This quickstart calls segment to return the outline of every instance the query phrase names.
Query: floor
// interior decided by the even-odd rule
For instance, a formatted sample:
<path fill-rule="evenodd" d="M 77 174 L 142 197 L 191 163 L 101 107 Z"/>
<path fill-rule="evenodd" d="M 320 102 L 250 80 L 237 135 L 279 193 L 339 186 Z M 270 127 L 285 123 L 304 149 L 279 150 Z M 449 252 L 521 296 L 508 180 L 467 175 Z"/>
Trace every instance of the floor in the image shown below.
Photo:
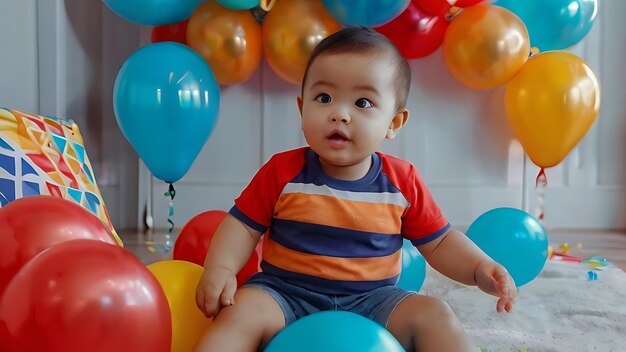
<path fill-rule="evenodd" d="M 587 258 L 593 256 L 601 256 L 605 258 L 616 266 L 626 271 L 626 231 L 615 231 L 563 230 L 553 230 L 548 234 L 550 243 L 553 245 L 554 250 L 566 243 L 568 244 L 570 249 L 569 254 L 581 258 Z M 581 248 L 576 248 L 579 243 Z"/>
<path fill-rule="evenodd" d="M 566 243 L 569 247 L 569 254 L 582 259 L 594 256 L 601 256 L 626 272 L 626 231 L 570 230 L 552 230 L 548 233 L 550 245 L 557 251 Z M 151 252 L 144 242 L 148 241 L 163 242 L 164 238 L 164 234 L 156 234 L 152 235 L 126 231 L 121 233 L 121 236 L 124 241 L 125 247 L 137 255 L 140 260 L 146 265 L 161 260 L 171 259 L 172 253 L 163 253 L 159 251 Z"/>

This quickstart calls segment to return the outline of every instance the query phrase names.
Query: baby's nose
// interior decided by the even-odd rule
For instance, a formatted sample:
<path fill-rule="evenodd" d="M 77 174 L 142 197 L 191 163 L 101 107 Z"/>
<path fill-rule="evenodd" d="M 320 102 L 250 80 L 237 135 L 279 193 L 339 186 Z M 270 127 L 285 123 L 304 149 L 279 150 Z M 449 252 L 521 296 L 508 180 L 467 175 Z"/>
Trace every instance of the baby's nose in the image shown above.
<path fill-rule="evenodd" d="M 329 120 L 332 122 L 339 122 L 347 124 L 350 123 L 351 119 L 349 114 L 345 112 L 336 112 L 329 115 Z"/>

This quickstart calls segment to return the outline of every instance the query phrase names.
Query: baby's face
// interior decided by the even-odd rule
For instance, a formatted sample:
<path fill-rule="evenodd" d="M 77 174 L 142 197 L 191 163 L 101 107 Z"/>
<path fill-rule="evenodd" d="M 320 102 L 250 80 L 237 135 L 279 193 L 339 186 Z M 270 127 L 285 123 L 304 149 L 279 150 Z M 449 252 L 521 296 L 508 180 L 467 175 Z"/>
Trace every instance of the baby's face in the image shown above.
<path fill-rule="evenodd" d="M 353 165 L 369 157 L 378 147 L 382 140 L 386 138 L 392 119 L 396 113 L 395 108 L 396 102 L 394 84 L 395 70 L 387 53 L 368 53 L 366 54 L 327 54 L 317 57 L 309 69 L 300 104 L 302 119 L 302 128 L 308 144 L 325 162 L 338 166 L 346 166 Z"/>

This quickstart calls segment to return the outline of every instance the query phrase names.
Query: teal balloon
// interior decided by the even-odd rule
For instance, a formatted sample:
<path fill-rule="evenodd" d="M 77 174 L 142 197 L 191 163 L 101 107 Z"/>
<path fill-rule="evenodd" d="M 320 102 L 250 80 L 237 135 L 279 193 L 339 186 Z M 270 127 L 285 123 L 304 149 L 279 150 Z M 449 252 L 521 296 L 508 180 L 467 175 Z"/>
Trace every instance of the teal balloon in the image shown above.
<path fill-rule="evenodd" d="M 544 266 L 548 257 L 548 239 L 544 228 L 539 221 L 527 213 L 518 209 L 510 208 L 496 208 L 481 215 L 473 222 L 467 232 L 468 237 L 491 258 L 505 267 L 518 287 L 522 286 L 531 281 L 540 273 Z"/>
<path fill-rule="evenodd" d="M 287 326 L 272 339 L 264 352 L 291 352 L 295 351 L 302 352 L 377 352 L 381 351 L 390 352 L 401 352 L 405 351 L 399 343 L 384 327 L 373 321 L 353 313 L 341 311 L 325 311 L 307 316 Z"/>
<path fill-rule="evenodd" d="M 217 120 L 220 100 L 219 86 L 210 68 L 202 57 L 185 45 L 171 42 L 162 42 L 146 46 L 133 53 L 120 68 L 115 84 L 113 96 L 114 110 L 117 122 L 124 135 L 156 177 L 169 183 L 176 182 L 185 175 L 213 130 Z"/>
<path fill-rule="evenodd" d="M 102 0 L 113 12 L 129 21 L 145 25 L 154 25 L 152 26 L 171 24 L 181 22 L 189 18 L 193 12 L 204 0 Z"/>
<path fill-rule="evenodd" d="M 404 240 L 402 249 L 402 269 L 397 286 L 405 290 L 418 292 L 421 288 L 424 282 L 426 274 L 426 262 L 424 258 L 414 245 L 409 240 Z"/>
<path fill-rule="evenodd" d="M 575 44 L 585 37 L 590 30 L 596 17 L 598 9 L 597 0 L 497 0 L 493 5 L 501 6 L 511 11 L 521 18 L 527 27 L 529 34 L 531 45 L 538 47 L 540 51 L 559 50 L 565 49 Z"/>
<path fill-rule="evenodd" d="M 361 26 L 374 27 L 382 25 L 389 22 L 398 16 L 408 7 L 410 0 L 322 0 L 331 15 L 340 23 L 347 26 Z"/>
<path fill-rule="evenodd" d="M 259 0 L 216 0 L 219 4 L 226 8 L 228 8 L 234 10 L 247 10 L 255 7 L 259 5 Z"/>

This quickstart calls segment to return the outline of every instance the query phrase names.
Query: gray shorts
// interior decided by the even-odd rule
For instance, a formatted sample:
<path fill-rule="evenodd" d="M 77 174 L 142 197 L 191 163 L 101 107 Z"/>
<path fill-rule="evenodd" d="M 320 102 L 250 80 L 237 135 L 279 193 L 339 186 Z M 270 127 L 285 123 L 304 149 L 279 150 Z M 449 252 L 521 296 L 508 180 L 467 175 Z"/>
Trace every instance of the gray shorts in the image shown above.
<path fill-rule="evenodd" d="M 250 277 L 242 286 L 258 288 L 269 294 L 280 306 L 285 316 L 285 325 L 288 325 L 299 319 L 316 312 L 333 310 L 348 311 L 365 317 L 375 321 L 385 327 L 393 311 L 402 300 L 411 295 L 418 294 L 413 291 L 407 291 L 395 286 L 385 286 L 363 293 L 348 295 L 332 295 L 319 293 L 288 283 L 276 276 L 260 272 Z"/>

